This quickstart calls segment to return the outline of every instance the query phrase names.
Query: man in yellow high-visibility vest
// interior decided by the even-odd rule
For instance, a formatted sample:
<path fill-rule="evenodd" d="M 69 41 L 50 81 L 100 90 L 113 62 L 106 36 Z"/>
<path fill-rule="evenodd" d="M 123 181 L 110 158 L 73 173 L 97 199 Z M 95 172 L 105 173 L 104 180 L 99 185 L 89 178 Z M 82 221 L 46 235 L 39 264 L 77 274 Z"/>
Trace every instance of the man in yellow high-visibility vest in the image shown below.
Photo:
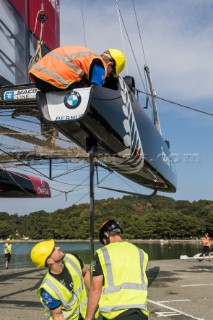
<path fill-rule="evenodd" d="M 51 240 L 41 241 L 34 246 L 31 251 L 31 261 L 39 268 L 47 267 L 47 271 L 37 292 L 40 298 L 40 300 L 45 309 L 45 313 L 49 318 L 51 320 L 82 320 L 85 318 L 87 302 L 87 292 L 86 287 L 89 291 L 90 281 L 90 275 L 89 271 L 77 254 L 65 254 L 59 247 L 55 246 L 55 242 L 52 238 Z"/>
<path fill-rule="evenodd" d="M 6 269 L 8 269 L 10 260 L 11 259 L 12 251 L 12 244 L 10 242 L 10 238 L 8 238 L 7 237 L 6 242 L 3 247 L 4 249 L 5 261 L 5 265 Z"/>
<path fill-rule="evenodd" d="M 95 314 L 99 312 L 103 319 L 124 320 L 130 319 L 133 320 L 147 320 L 148 318 L 149 312 L 147 308 L 147 286 L 148 282 L 146 274 L 146 269 L 148 261 L 148 256 L 143 250 L 132 244 L 122 239 L 123 230 L 120 224 L 114 220 L 107 220 L 102 225 L 100 229 L 99 236 L 101 242 L 104 246 L 96 251 L 95 260 L 93 266 L 93 276 L 89 295 L 86 320 L 92 320 Z"/>

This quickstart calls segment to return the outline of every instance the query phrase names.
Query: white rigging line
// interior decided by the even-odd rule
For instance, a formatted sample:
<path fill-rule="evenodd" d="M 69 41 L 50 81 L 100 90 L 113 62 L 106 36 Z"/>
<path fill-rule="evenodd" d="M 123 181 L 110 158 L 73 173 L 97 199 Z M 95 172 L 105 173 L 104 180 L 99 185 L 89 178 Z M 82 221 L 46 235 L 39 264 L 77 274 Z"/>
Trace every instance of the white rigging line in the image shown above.
<path fill-rule="evenodd" d="M 132 51 L 133 56 L 138 70 L 141 80 L 144 86 L 144 88 L 146 88 L 139 66 L 136 58 L 135 53 L 133 49 L 133 48 L 128 32 L 126 26 L 124 22 L 124 20 L 122 16 L 121 11 L 119 7 L 118 5 L 118 7 L 119 13 L 121 18 L 122 24 L 123 22 L 124 29 L 126 33 L 127 38 L 129 42 L 130 47 Z M 116 1 L 118 0 L 114 0 Z"/>
<path fill-rule="evenodd" d="M 83 31 L 84 43 L 85 48 L 86 46 L 86 41 L 85 30 L 84 17 L 83 8 L 83 4 L 82 0 L 81 1 L 81 11 L 82 17 Z"/>
<path fill-rule="evenodd" d="M 125 48 L 124 44 L 124 40 L 122 30 L 121 19 L 119 5 L 118 0 L 115 0 L 117 5 L 117 10 L 119 23 L 121 36 L 122 42 L 123 51 L 125 56 L 126 56 Z M 125 67 L 127 75 L 129 74 L 128 70 L 127 61 L 126 62 Z"/>
<path fill-rule="evenodd" d="M 145 64 L 147 65 L 146 59 L 145 52 L 142 39 L 139 25 L 138 21 L 137 14 L 135 7 L 134 0 L 132 0 L 133 7 L 136 20 L 138 31 L 139 36 L 140 40 L 140 42 L 144 58 Z"/>
<path fill-rule="evenodd" d="M 134 0 L 132 0 L 133 7 L 136 20 L 136 22 L 138 30 L 139 37 L 140 39 L 140 43 L 142 51 L 144 58 L 145 65 L 147 65 L 145 52 L 142 39 L 141 33 L 138 20 L 137 13 L 135 7 L 135 5 Z M 148 91 L 147 87 L 148 87 L 147 83 L 147 79 L 145 76 L 145 82 L 146 86 L 145 89 L 146 93 Z M 145 74 L 145 71 L 144 72 Z"/>

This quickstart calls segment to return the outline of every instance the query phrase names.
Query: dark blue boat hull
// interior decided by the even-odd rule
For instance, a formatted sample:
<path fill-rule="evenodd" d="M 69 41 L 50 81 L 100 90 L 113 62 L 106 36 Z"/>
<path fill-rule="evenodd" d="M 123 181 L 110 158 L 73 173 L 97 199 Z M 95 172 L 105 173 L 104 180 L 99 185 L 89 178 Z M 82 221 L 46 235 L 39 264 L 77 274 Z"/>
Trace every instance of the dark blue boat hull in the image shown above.
<path fill-rule="evenodd" d="M 120 78 L 118 91 L 96 86 L 91 88 L 75 89 L 72 91 L 45 94 L 39 91 L 37 95 L 39 108 L 45 122 L 51 123 L 55 127 L 78 145 L 86 151 L 88 148 L 88 139 L 95 141 L 97 145 L 96 157 L 103 163 L 129 179 L 139 184 L 152 189 L 167 192 L 176 192 L 176 173 L 173 159 L 167 144 L 144 110 L 137 101 L 135 96 L 126 84 L 124 80 Z M 71 105 L 67 104 L 72 99 Z"/>

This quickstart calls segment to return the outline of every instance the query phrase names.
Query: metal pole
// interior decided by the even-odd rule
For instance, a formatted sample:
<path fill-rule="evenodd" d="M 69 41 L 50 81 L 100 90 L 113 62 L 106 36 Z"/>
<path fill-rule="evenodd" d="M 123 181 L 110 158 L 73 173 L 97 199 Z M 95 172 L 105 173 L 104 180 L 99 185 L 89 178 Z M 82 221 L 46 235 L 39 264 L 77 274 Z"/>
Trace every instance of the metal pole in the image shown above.
<path fill-rule="evenodd" d="M 160 125 L 160 121 L 159 121 L 157 108 L 156 101 L 156 93 L 152 86 L 152 84 L 149 68 L 146 64 L 144 67 L 144 69 L 146 72 L 150 88 L 151 96 L 152 100 L 153 110 L 154 123 L 158 130 L 161 135 L 162 135 L 162 133 Z"/>
<path fill-rule="evenodd" d="M 52 179 L 52 158 L 50 158 L 49 161 L 49 179 Z"/>
<path fill-rule="evenodd" d="M 96 147 L 92 146 L 89 153 L 90 163 L 90 242 L 91 258 L 91 262 L 93 262 L 94 258 L 94 148 Z"/>

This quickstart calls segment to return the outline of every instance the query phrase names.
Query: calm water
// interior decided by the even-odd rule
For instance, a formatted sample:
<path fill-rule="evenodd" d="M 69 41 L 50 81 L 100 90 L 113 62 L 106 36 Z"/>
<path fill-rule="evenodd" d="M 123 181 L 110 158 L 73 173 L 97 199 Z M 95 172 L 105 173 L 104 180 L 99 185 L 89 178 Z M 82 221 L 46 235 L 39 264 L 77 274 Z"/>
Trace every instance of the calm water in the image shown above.
<path fill-rule="evenodd" d="M 201 243 L 198 242 L 193 244 L 183 243 L 174 243 L 170 244 L 166 243 L 149 243 L 135 244 L 141 248 L 148 253 L 150 260 L 179 259 L 181 255 L 185 255 L 192 256 L 197 253 L 201 251 L 202 247 Z M 10 268 L 19 268 L 34 267 L 30 260 L 30 252 L 32 248 L 35 244 L 35 242 L 27 242 L 23 243 L 13 243 L 13 252 L 10 264 Z M 85 263 L 90 263 L 90 243 L 86 242 L 57 242 L 57 246 L 60 246 L 63 251 L 67 253 L 76 253 L 82 258 Z M 0 257 L 0 268 L 5 266 L 4 265 L 3 242 L 0 246 L 2 246 Z M 97 249 L 102 246 L 98 243 L 94 243 L 95 249 Z"/>

